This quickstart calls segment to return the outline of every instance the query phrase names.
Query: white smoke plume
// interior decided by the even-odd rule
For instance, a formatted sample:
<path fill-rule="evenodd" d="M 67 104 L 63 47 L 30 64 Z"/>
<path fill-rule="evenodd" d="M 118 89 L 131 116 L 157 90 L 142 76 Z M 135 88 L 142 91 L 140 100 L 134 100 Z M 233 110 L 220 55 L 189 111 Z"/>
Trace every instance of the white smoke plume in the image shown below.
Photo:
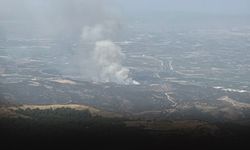
<path fill-rule="evenodd" d="M 102 82 L 114 82 L 124 84 L 129 84 L 131 81 L 130 77 L 129 79 L 128 77 L 129 69 L 126 68 L 121 65 L 121 59 L 125 57 L 123 53 L 121 52 L 121 48 L 113 43 L 113 42 L 108 40 L 106 41 L 98 41 L 95 43 L 95 47 L 93 55 L 93 58 L 96 63 L 98 70 L 99 70 L 97 79 Z"/>
<path fill-rule="evenodd" d="M 23 1 L 17 0 L 0 0 L 0 19 L 6 20 L 8 22 L 22 22 L 12 26 L 11 30 L 16 31 L 16 36 L 32 38 L 33 39 L 53 39 L 55 48 L 56 56 L 58 53 L 58 59 L 62 55 L 66 56 L 63 58 L 69 58 L 69 62 L 67 66 L 61 65 L 57 67 L 65 74 L 74 75 L 85 80 L 90 80 L 100 82 L 115 82 L 121 84 L 130 84 L 134 82 L 129 76 L 129 69 L 122 65 L 122 61 L 125 57 L 119 46 L 113 43 L 111 39 L 114 39 L 116 31 L 119 29 L 119 23 L 120 17 L 116 15 L 116 9 L 112 9 L 117 3 L 113 0 L 27 0 Z M 6 34 L 6 38 L 13 36 L 11 31 L 9 34 L 7 30 L 3 32 Z M 0 28 L 0 32 L 4 29 Z"/>
<path fill-rule="evenodd" d="M 89 61 L 92 62 L 87 64 L 91 66 L 91 70 L 86 71 L 85 69 L 84 73 L 87 74 L 91 75 L 91 79 L 97 82 L 114 82 L 120 84 L 140 84 L 130 78 L 129 77 L 129 69 L 123 66 L 122 64 L 122 60 L 124 60 L 125 56 L 122 52 L 120 47 L 110 40 L 107 39 L 112 32 L 111 26 L 110 24 L 106 24 L 102 25 L 99 24 L 92 27 L 87 26 L 83 27 L 82 34 L 82 38 L 83 42 L 89 42 L 94 45 L 93 46 L 93 50 L 91 49 Z M 92 71 L 89 74 L 88 71 Z"/>

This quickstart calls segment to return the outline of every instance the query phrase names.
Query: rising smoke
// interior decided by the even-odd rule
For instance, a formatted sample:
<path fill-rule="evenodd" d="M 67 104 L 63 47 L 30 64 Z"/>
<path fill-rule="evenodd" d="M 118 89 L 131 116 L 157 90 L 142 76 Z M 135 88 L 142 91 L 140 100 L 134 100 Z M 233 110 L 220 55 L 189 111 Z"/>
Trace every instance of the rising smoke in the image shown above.
<path fill-rule="evenodd" d="M 130 78 L 129 77 L 129 69 L 123 66 L 122 64 L 122 60 L 124 60 L 125 56 L 122 52 L 120 47 L 110 40 L 107 38 L 113 33 L 112 29 L 112 25 L 107 23 L 102 25 L 99 24 L 92 27 L 86 26 L 83 29 L 82 34 L 82 38 L 83 42 L 93 44 L 93 49 L 88 49 L 93 52 L 86 52 L 90 54 L 89 60 L 88 58 L 88 63 L 91 67 L 91 69 L 87 70 L 84 71 L 84 75 L 91 75 L 91 79 L 94 81 L 99 82 L 114 82 L 120 84 L 140 84 Z M 82 67 L 86 68 L 85 63 Z"/>
<path fill-rule="evenodd" d="M 95 48 L 93 54 L 93 59 L 98 69 L 98 80 L 104 82 L 115 82 L 125 84 L 127 84 L 131 82 L 131 80 L 132 79 L 128 78 L 129 69 L 126 69 L 128 68 L 122 66 L 121 63 L 122 58 L 124 58 L 124 54 L 121 52 L 121 48 L 113 43 L 112 41 L 108 40 L 106 41 L 97 41 L 95 44 Z"/>
<path fill-rule="evenodd" d="M 5 20 L 9 22 L 22 22 L 15 26 L 15 30 L 18 30 L 18 34 L 22 36 L 24 35 L 31 36 L 31 38 L 47 38 L 55 39 L 61 50 L 62 55 L 66 56 L 67 48 L 72 54 L 72 65 L 63 67 L 61 71 L 66 73 L 71 72 L 78 72 L 74 70 L 79 70 L 82 78 L 98 82 L 115 82 L 121 84 L 130 84 L 134 82 L 129 76 L 129 69 L 122 65 L 122 60 L 124 60 L 125 56 L 122 52 L 120 47 L 113 42 L 112 40 L 116 32 L 119 27 L 116 12 L 114 16 L 112 12 L 110 12 L 115 1 L 111 0 L 26 0 L 21 2 L 20 0 L 0 0 L 0 21 Z M 7 32 L 5 37 L 9 38 Z"/>

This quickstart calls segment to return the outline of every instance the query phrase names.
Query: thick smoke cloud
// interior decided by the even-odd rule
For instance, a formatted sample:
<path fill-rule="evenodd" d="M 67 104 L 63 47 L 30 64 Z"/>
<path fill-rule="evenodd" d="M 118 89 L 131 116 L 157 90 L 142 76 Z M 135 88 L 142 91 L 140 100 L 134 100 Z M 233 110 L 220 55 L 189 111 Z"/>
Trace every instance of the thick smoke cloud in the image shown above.
<path fill-rule="evenodd" d="M 62 55 L 66 56 L 65 51 L 66 47 L 69 48 L 68 52 L 72 54 L 72 63 L 61 70 L 66 73 L 70 70 L 75 70 L 72 72 L 80 72 L 83 79 L 99 82 L 115 82 L 121 84 L 129 84 L 134 82 L 129 77 L 129 69 L 122 66 L 122 60 L 126 57 L 122 52 L 120 47 L 112 42 L 113 37 L 115 37 L 116 31 L 119 27 L 119 22 L 116 15 L 112 14 L 114 1 L 112 0 L 22 0 L 24 1 L 16 0 L 0 0 L 0 21 L 16 23 L 11 31 L 15 30 L 15 34 L 13 37 L 13 32 L 7 33 L 6 34 L 7 39 L 14 37 L 28 35 L 27 38 L 50 38 L 54 39 L 62 50 Z"/>
<path fill-rule="evenodd" d="M 85 62 L 87 61 L 88 63 L 84 63 L 82 67 L 83 75 L 88 78 L 92 78 L 90 79 L 97 82 L 115 82 L 121 84 L 140 84 L 130 78 L 129 77 L 129 69 L 123 66 L 122 65 L 122 60 L 124 60 L 125 56 L 121 51 L 121 47 L 117 45 L 109 39 L 110 35 L 112 35 L 114 26 L 114 24 L 109 22 L 105 22 L 104 24 L 98 24 L 92 27 L 88 26 L 83 27 L 82 34 L 82 42 L 86 44 L 87 42 L 90 46 L 86 49 L 84 50 L 82 55 L 89 54 L 88 58 L 85 57 Z M 92 48 L 89 47 L 93 47 L 93 52 L 92 49 Z M 88 66 L 85 65 L 88 64 Z"/>
<path fill-rule="evenodd" d="M 121 51 L 121 48 L 113 43 L 113 42 L 108 40 L 106 41 L 97 41 L 95 44 L 95 46 L 93 58 L 94 62 L 96 62 L 97 67 L 99 71 L 97 80 L 104 82 L 115 82 L 120 83 L 127 84 L 131 82 L 131 79 L 128 78 L 129 69 L 126 68 L 121 65 L 121 61 L 123 57 L 124 59 L 124 55 Z"/>

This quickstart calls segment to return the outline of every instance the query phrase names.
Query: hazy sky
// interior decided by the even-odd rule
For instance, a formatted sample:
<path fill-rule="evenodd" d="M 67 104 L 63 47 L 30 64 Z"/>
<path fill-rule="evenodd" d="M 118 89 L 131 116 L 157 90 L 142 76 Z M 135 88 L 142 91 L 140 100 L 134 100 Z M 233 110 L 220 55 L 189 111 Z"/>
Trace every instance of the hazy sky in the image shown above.
<path fill-rule="evenodd" d="M 118 0 L 121 5 L 121 6 L 124 11 L 171 11 L 190 12 L 213 13 L 224 14 L 250 14 L 250 0 Z"/>
<path fill-rule="evenodd" d="M 37 27 L 36 31 L 40 31 L 40 33 L 57 34 L 70 36 L 71 35 L 77 35 L 81 31 L 83 26 L 88 25 L 93 25 L 102 23 L 108 20 L 116 20 L 113 22 L 118 22 L 128 17 L 142 15 L 147 16 L 151 15 L 154 18 L 165 16 L 169 14 L 174 16 L 175 12 L 190 13 L 198 13 L 202 14 L 204 13 L 216 15 L 227 14 L 231 14 L 250 15 L 250 0 L 0 0 L 0 21 L 6 20 L 15 21 L 17 20 L 26 21 L 26 24 L 20 25 L 17 27 L 26 27 L 27 31 L 31 31 L 30 28 Z M 0 31 L 5 31 L 1 26 Z"/>
<path fill-rule="evenodd" d="M 66 6 L 68 7 L 73 5 L 72 9 L 68 9 L 68 11 L 79 11 L 79 9 L 86 9 L 91 10 L 92 13 L 99 12 L 99 9 L 105 5 L 106 9 L 110 5 L 114 4 L 116 8 L 112 6 L 114 10 L 122 9 L 118 11 L 130 12 L 134 12 L 139 11 L 137 12 L 150 11 L 168 11 L 191 12 L 213 13 L 224 14 L 250 14 L 250 0 L 0 0 L 0 18 L 7 17 L 20 16 L 26 13 L 33 13 L 29 11 L 32 7 L 37 14 L 37 9 L 42 12 L 41 10 L 49 9 L 51 12 L 51 8 L 55 7 L 55 9 L 58 9 L 57 5 L 62 6 Z M 77 5 L 81 2 L 84 2 L 84 5 Z M 84 6 L 89 5 L 88 8 Z"/>
<path fill-rule="evenodd" d="M 91 18 L 94 14 L 96 19 L 100 16 L 97 16 L 102 14 L 101 8 L 110 9 L 111 11 L 115 10 L 115 13 L 122 13 L 126 15 L 126 13 L 135 13 L 152 12 L 187 12 L 191 12 L 221 14 L 250 14 L 250 0 L 0 0 L 0 19 L 12 19 L 13 17 L 18 18 L 23 18 L 32 16 L 34 14 L 37 16 L 46 14 L 47 16 L 60 15 L 62 16 L 73 17 L 69 15 L 81 15 L 85 14 L 84 17 L 91 13 Z"/>

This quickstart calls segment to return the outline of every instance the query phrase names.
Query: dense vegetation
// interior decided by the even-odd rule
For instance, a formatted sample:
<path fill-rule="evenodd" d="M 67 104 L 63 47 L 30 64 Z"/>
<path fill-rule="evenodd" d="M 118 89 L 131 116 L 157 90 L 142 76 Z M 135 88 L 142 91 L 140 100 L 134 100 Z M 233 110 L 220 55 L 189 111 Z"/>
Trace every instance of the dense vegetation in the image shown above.
<path fill-rule="evenodd" d="M 5 141 L 5 143 L 58 143 L 62 144 L 75 143 L 85 144 L 94 143 L 111 143 L 143 144 L 143 145 L 151 143 L 155 145 L 162 144 L 167 146 L 171 145 L 175 145 L 180 142 L 184 144 L 191 144 L 214 143 L 218 144 L 231 142 L 240 142 L 244 143 L 244 140 L 250 135 L 249 128 L 243 128 L 239 125 L 227 123 L 220 123 L 216 125 L 221 128 L 220 135 L 210 135 L 199 129 L 191 130 L 185 130 L 179 129 L 168 131 L 146 130 L 142 127 L 127 127 L 124 122 L 128 119 L 120 118 L 105 118 L 98 116 L 92 116 L 90 112 L 81 110 L 81 111 L 68 108 L 59 108 L 55 109 L 19 109 L 15 112 L 22 115 L 15 118 L 1 118 L 0 121 L 1 141 Z"/>
<path fill-rule="evenodd" d="M 13 142 L 11 141 L 20 142 L 35 142 L 39 143 L 43 142 L 48 143 L 76 143 L 80 142 L 81 143 L 101 141 L 107 141 L 107 139 L 115 138 L 116 141 L 127 139 L 134 139 L 132 135 L 136 135 L 136 137 L 149 137 L 145 131 L 144 133 L 141 129 L 133 128 L 127 128 L 123 122 L 123 119 L 115 118 L 105 118 L 98 116 L 92 116 L 89 111 L 81 111 L 68 108 L 60 108 L 56 109 L 46 109 L 42 110 L 38 109 L 19 109 L 15 112 L 23 115 L 22 117 L 12 118 L 0 118 L 1 136 L 4 141 Z"/>

